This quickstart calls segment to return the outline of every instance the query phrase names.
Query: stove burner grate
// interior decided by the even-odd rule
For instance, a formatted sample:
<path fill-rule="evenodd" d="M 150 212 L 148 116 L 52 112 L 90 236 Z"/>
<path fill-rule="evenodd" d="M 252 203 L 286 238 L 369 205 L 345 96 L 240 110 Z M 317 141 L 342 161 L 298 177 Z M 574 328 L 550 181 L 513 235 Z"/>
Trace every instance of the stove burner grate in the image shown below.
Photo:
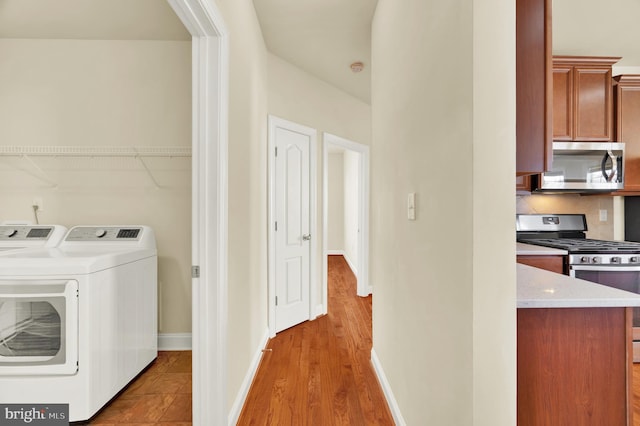
<path fill-rule="evenodd" d="M 578 252 L 601 253 L 613 252 L 618 253 L 640 253 L 640 243 L 636 243 L 625 241 L 612 241 L 589 239 L 555 238 L 538 238 L 532 239 L 519 240 L 522 242 L 549 247 L 553 248 L 564 249 L 572 253 Z"/>

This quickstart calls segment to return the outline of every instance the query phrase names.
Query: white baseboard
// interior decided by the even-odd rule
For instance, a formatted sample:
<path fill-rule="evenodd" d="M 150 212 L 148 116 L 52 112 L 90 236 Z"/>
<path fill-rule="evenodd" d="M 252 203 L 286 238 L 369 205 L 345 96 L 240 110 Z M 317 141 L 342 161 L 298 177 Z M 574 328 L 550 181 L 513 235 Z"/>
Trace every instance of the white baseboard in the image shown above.
<path fill-rule="evenodd" d="M 228 421 L 228 425 L 231 426 L 236 425 L 240 415 L 251 385 L 259 366 L 263 351 L 267 344 L 269 339 L 269 331 L 267 328 L 263 334 L 258 347 L 254 355 L 250 365 L 239 390 L 229 414 Z"/>
<path fill-rule="evenodd" d="M 357 269 L 355 265 L 351 260 L 345 252 L 343 255 L 343 256 L 353 273 L 356 278 L 358 277 L 358 273 Z"/>
<path fill-rule="evenodd" d="M 314 318 L 318 318 L 318 317 L 323 315 L 327 313 L 323 304 L 318 304 L 315 309 L 315 314 Z"/>
<path fill-rule="evenodd" d="M 191 333 L 158 333 L 158 350 L 163 350 L 167 351 L 172 350 L 192 350 L 192 337 Z"/>
<path fill-rule="evenodd" d="M 344 256 L 344 250 L 327 250 L 327 255 L 340 255 Z"/>
<path fill-rule="evenodd" d="M 371 360 L 373 367 L 386 399 L 392 415 L 397 426 L 406 426 L 406 423 L 402 416 L 400 409 L 394 396 L 379 359 L 374 349 L 371 349 Z"/>

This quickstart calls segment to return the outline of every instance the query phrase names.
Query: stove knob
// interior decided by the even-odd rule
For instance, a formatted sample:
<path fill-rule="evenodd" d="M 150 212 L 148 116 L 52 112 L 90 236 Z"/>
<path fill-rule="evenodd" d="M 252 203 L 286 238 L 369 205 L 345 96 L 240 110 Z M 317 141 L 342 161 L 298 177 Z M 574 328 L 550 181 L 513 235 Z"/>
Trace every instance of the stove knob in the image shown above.
<path fill-rule="evenodd" d="M 17 234 L 17 230 L 15 229 L 8 229 L 8 230 L 4 232 L 4 236 L 10 238 L 16 235 Z"/>
<path fill-rule="evenodd" d="M 617 257 L 612 257 L 610 263 L 615 264 L 621 264 L 622 262 L 622 261 L 621 257 L 619 257 L 615 256 Z"/>
<path fill-rule="evenodd" d="M 589 258 L 586 256 L 584 256 L 580 258 L 580 263 L 589 263 Z"/>
<path fill-rule="evenodd" d="M 638 259 L 640 259 L 636 256 L 633 256 L 629 258 L 629 263 L 638 263 Z"/>
<path fill-rule="evenodd" d="M 591 263 L 598 264 L 600 264 L 602 259 L 601 258 L 600 256 L 594 256 Z"/>

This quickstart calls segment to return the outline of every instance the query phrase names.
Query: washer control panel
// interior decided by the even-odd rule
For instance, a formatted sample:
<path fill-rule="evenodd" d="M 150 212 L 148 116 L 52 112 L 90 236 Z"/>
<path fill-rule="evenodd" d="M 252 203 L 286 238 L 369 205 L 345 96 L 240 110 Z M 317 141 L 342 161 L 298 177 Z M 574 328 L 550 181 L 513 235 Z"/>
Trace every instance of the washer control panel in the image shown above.
<path fill-rule="evenodd" d="M 143 227 L 134 226 L 132 227 L 122 227 L 106 226 L 102 227 L 98 226 L 79 226 L 70 230 L 65 239 L 65 241 L 137 241 L 141 238 L 143 231 Z"/>
<path fill-rule="evenodd" d="M 11 225 L 2 225 L 0 228 L 0 241 L 22 241 L 43 240 L 47 240 L 53 232 L 54 226 L 41 226 Z"/>

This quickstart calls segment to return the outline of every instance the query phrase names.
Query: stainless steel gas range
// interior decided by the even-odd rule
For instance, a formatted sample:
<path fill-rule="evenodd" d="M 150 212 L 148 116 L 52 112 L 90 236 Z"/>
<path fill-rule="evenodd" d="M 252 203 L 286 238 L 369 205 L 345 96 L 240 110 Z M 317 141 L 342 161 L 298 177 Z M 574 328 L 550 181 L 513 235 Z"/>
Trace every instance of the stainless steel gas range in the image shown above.
<path fill-rule="evenodd" d="M 636 242 L 599 240 L 586 238 L 587 224 L 585 214 L 518 214 L 516 220 L 517 242 L 567 250 L 568 254 L 565 259 L 565 268 L 570 276 L 635 293 L 640 295 L 640 243 Z M 633 322 L 634 362 L 640 362 L 640 308 L 634 308 Z"/>

